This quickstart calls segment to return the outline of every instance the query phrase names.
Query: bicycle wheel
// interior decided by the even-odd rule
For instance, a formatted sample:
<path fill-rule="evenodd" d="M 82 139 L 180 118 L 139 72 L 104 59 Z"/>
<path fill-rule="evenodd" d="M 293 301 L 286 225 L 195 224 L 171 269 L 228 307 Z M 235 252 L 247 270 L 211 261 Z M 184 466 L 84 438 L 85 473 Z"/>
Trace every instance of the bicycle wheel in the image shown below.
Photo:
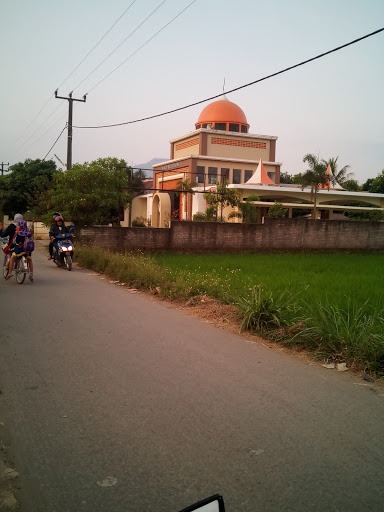
<path fill-rule="evenodd" d="M 72 266 L 72 259 L 70 255 L 68 254 L 66 255 L 65 256 L 65 260 L 66 266 L 69 272 L 70 270 L 71 272 Z"/>
<path fill-rule="evenodd" d="M 9 259 L 10 261 L 9 255 L 5 255 L 4 257 L 3 272 L 3 276 L 5 279 L 8 275 L 8 269 Z"/>
<path fill-rule="evenodd" d="M 25 256 L 21 256 L 23 257 L 19 257 L 17 262 L 16 277 L 18 284 L 23 284 L 24 281 L 26 276 L 25 266 L 24 262 Z"/>

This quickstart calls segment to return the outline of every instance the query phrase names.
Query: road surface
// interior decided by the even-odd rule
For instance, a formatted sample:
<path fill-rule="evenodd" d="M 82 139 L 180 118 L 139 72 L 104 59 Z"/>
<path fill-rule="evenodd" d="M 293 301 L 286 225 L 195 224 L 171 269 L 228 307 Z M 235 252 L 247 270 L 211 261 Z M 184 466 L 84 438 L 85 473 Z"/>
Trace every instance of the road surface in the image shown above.
<path fill-rule="evenodd" d="M 217 328 L 165 303 L 114 285 L 89 271 L 74 268 L 72 272 L 56 268 L 39 248 L 35 253 L 35 284 L 0 281 L 1 326 L 0 343 L 0 399 L 1 433 L 11 460 L 20 474 L 18 497 L 22 512 L 176 512 L 195 501 L 216 493 L 224 495 L 227 512 L 324 511 L 384 511 L 384 397 L 358 377 L 310 365 L 306 361 Z"/>

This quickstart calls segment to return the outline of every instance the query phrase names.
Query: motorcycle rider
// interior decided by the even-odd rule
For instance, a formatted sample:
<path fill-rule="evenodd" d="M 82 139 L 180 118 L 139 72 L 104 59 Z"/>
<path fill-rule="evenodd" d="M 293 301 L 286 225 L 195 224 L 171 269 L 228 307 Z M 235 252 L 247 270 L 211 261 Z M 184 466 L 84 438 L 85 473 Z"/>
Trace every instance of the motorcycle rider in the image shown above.
<path fill-rule="evenodd" d="M 49 245 L 49 255 L 50 253 L 48 260 L 51 260 L 53 255 L 53 247 L 55 246 L 57 251 L 57 238 L 56 240 L 57 235 L 63 235 L 69 233 L 70 233 L 69 227 L 65 226 L 63 218 L 61 215 L 57 215 L 59 216 L 55 217 L 54 224 L 51 225 L 50 233 L 51 237 L 51 241 Z"/>

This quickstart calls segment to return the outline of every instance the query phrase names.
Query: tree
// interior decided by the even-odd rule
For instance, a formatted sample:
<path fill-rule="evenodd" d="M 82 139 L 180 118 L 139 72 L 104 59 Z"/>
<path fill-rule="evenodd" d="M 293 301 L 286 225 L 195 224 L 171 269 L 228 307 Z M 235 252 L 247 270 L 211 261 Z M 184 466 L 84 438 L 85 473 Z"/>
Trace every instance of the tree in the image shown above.
<path fill-rule="evenodd" d="M 286 172 L 281 172 L 280 175 L 280 183 L 283 184 L 292 184 L 294 183 L 293 178 L 294 177 Z"/>
<path fill-rule="evenodd" d="M 232 212 L 229 216 L 229 218 L 242 218 L 244 224 L 253 224 L 258 223 L 259 219 L 259 214 L 257 206 L 252 204 L 253 201 L 259 201 L 260 197 L 256 195 L 250 195 L 242 201 L 239 201 L 238 205 L 239 211 L 237 212 Z"/>
<path fill-rule="evenodd" d="M 292 182 L 293 184 L 297 184 L 301 185 L 302 176 L 303 174 L 301 173 L 297 173 L 299 174 L 295 174 L 292 178 Z"/>
<path fill-rule="evenodd" d="M 229 206 L 233 207 L 238 206 L 240 197 L 238 191 L 235 189 L 228 189 L 228 181 L 224 180 L 221 182 L 216 182 L 216 193 L 210 192 L 206 193 L 203 197 L 207 202 L 210 209 L 216 212 L 216 218 L 220 217 L 221 223 L 223 220 L 223 210 Z"/>
<path fill-rule="evenodd" d="M 16 213 L 25 213 L 34 206 L 39 197 L 49 189 L 53 182 L 54 178 L 60 174 L 56 167 L 56 163 L 51 160 L 47 161 L 26 159 L 25 162 L 20 162 L 13 165 L 8 168 L 11 172 L 1 178 L 0 185 L 0 210 L 7 215 L 12 216 Z"/>
<path fill-rule="evenodd" d="M 314 207 L 312 213 L 312 218 L 317 220 L 317 192 L 320 185 L 329 186 L 329 181 L 326 172 L 327 168 L 324 163 L 319 161 L 318 157 L 313 154 L 308 154 L 303 157 L 303 162 L 305 162 L 309 165 L 309 169 L 301 176 L 301 184 L 303 189 L 307 186 L 311 187 L 311 198 L 313 195 Z"/>
<path fill-rule="evenodd" d="M 357 191 L 361 190 L 361 188 L 357 180 L 353 179 L 349 179 L 343 182 L 343 188 L 344 188 L 349 191 Z"/>
<path fill-rule="evenodd" d="M 345 165 L 344 167 L 339 170 L 337 160 L 338 162 L 338 157 L 334 158 L 330 158 L 329 160 L 323 160 L 321 161 L 327 169 L 329 165 L 331 171 L 330 178 L 331 183 L 335 186 L 337 184 L 342 185 L 354 174 L 347 172 L 350 167 L 349 165 Z"/>
<path fill-rule="evenodd" d="M 267 216 L 270 218 L 282 218 L 286 217 L 288 209 L 284 208 L 283 207 L 282 203 L 275 201 L 275 203 L 269 208 Z"/>
<path fill-rule="evenodd" d="M 370 191 L 370 189 L 374 180 L 373 178 L 369 178 L 362 186 L 362 191 Z"/>
<path fill-rule="evenodd" d="M 384 168 L 379 175 L 375 178 L 373 180 L 370 185 L 369 192 L 374 193 L 384 193 Z"/>
<path fill-rule="evenodd" d="M 44 218 L 45 222 L 50 223 L 50 216 L 55 211 L 61 212 L 64 217 L 79 225 L 119 223 L 121 211 L 128 206 L 134 195 L 134 191 L 130 187 L 134 176 L 132 169 L 127 166 L 125 161 L 114 158 L 99 158 L 98 160 L 88 163 L 74 165 L 71 170 L 67 170 L 58 176 L 56 185 L 44 197 L 45 204 L 39 205 L 41 209 L 45 208 L 46 213 Z"/>

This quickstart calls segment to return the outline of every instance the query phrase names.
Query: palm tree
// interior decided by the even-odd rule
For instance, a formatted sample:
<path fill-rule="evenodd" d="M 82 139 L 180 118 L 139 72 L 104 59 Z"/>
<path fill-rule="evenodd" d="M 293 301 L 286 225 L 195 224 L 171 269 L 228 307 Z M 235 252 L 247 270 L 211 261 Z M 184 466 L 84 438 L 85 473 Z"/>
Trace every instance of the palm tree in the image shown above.
<path fill-rule="evenodd" d="M 308 154 L 304 156 L 303 161 L 309 164 L 309 169 L 302 174 L 301 179 L 302 190 L 307 186 L 311 186 L 311 198 L 314 194 L 314 206 L 312 214 L 312 219 L 317 219 L 317 192 L 320 185 L 327 186 L 329 187 L 329 182 L 328 177 L 326 173 L 327 168 L 324 162 L 318 160 L 320 159 L 313 154 Z"/>
<path fill-rule="evenodd" d="M 347 172 L 350 167 L 349 165 L 346 165 L 338 171 L 338 156 L 335 158 L 331 158 L 328 160 L 322 160 L 322 162 L 326 167 L 330 166 L 331 173 L 330 178 L 332 185 L 338 184 L 342 186 L 353 174 Z"/>

